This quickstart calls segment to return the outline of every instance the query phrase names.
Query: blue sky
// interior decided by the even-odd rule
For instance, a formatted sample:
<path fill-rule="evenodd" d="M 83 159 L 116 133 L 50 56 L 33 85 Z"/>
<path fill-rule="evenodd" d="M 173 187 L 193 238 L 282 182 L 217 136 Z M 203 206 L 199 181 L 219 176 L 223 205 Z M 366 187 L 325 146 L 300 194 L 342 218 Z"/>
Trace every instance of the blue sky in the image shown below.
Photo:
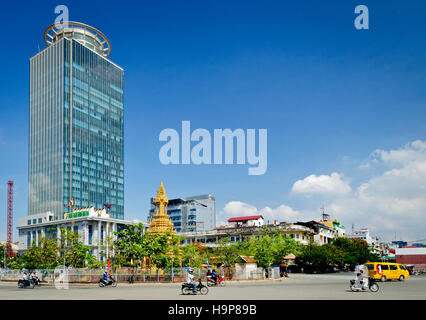
<path fill-rule="evenodd" d="M 415 194 L 426 189 L 425 179 L 417 180 L 425 166 L 426 72 L 425 3 L 418 1 L 349 1 L 166 1 L 76 1 L 10 2 L 3 4 L 0 16 L 2 35 L 0 97 L 0 238 L 4 240 L 6 232 L 6 181 L 15 180 L 15 217 L 27 215 L 27 183 L 29 58 L 44 48 L 43 32 L 55 19 L 54 8 L 61 4 L 68 5 L 70 20 L 83 22 L 100 30 L 109 38 L 112 48 L 110 59 L 125 69 L 125 218 L 146 220 L 150 197 L 154 195 L 162 179 L 170 198 L 210 193 L 216 196 L 219 222 L 234 214 L 262 213 L 270 220 L 319 219 L 319 207 L 324 204 L 329 213 L 343 222 L 348 230 L 353 222 L 356 227 L 369 226 L 373 233 L 388 240 L 403 238 L 407 240 L 425 239 L 426 235 L 419 225 L 425 218 L 425 193 Z M 181 120 L 190 120 L 192 129 L 268 129 L 268 171 L 262 176 L 249 176 L 244 165 L 162 165 L 157 156 L 163 143 L 158 140 L 159 132 L 167 127 L 180 130 Z M 370 14 L 370 30 L 356 30 L 354 8 L 360 4 L 368 5 Z"/>

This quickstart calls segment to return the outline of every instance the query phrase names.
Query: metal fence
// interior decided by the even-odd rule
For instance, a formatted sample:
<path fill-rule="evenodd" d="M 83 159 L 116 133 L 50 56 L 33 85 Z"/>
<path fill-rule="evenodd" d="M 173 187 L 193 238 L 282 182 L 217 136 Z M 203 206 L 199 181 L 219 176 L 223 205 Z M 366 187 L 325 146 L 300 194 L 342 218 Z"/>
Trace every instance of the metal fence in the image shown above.
<path fill-rule="evenodd" d="M 144 269 L 122 268 L 116 269 L 111 273 L 118 282 L 183 282 L 186 278 L 186 271 L 183 269 L 170 269 L 166 270 Z M 42 282 L 53 283 L 55 276 L 55 269 L 25 270 L 0 269 L 0 281 L 17 281 L 23 277 L 24 272 L 29 273 L 35 271 Z M 97 283 L 105 270 L 103 269 L 75 268 L 68 268 L 67 271 L 68 281 L 71 283 Z M 206 279 L 206 274 L 207 270 L 203 269 L 195 269 L 194 274 L 196 277 L 200 277 L 204 282 Z M 232 278 L 232 273 L 224 272 L 221 274 L 228 280 Z"/>
<path fill-rule="evenodd" d="M 119 282 L 127 282 L 131 283 L 136 282 L 185 282 L 187 273 L 186 268 L 178 268 L 162 270 L 150 269 L 116 268 L 112 273 L 115 279 Z M 250 271 L 249 275 L 236 272 L 235 270 L 226 268 L 217 270 L 220 275 L 226 280 L 241 280 L 245 279 L 252 280 L 256 280 L 271 279 L 280 277 L 279 268 L 269 268 L 267 274 L 263 268 L 258 268 L 254 271 Z M 54 269 L 20 270 L 0 269 L 0 281 L 17 281 L 23 277 L 24 272 L 36 272 L 41 281 L 47 283 L 53 283 L 56 275 Z M 67 268 L 67 274 L 69 283 L 97 283 L 102 276 L 104 269 L 74 268 Z M 197 278 L 201 278 L 202 281 L 206 281 L 207 268 L 194 269 L 194 274 Z"/>

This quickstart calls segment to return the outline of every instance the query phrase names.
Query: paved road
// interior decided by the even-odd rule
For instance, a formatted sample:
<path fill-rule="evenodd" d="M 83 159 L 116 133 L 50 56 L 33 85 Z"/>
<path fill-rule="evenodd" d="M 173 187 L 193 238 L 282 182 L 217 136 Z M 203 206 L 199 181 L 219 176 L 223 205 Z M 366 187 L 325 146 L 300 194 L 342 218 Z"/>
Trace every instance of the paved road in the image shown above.
<path fill-rule="evenodd" d="M 282 280 L 228 282 L 226 287 L 210 288 L 209 293 L 205 296 L 198 295 L 194 296 L 184 296 L 180 294 L 180 284 L 120 284 L 115 288 L 100 288 L 94 285 L 70 286 L 68 290 L 60 290 L 50 286 L 44 286 L 32 289 L 18 289 L 15 283 L 0 283 L 0 300 L 11 299 L 15 300 L 28 299 L 59 300 L 86 299 L 121 299 L 130 300 L 134 299 L 147 300 L 192 300 L 202 299 L 227 300 L 257 300 L 268 299 L 289 300 L 293 299 L 302 300 L 315 300 L 324 299 L 329 300 L 340 299 L 347 300 L 356 299 L 403 300 L 407 299 L 414 300 L 426 300 L 426 276 L 416 276 L 402 282 L 396 281 L 390 281 L 383 283 L 379 283 L 380 289 L 378 293 L 366 292 L 350 292 L 348 283 L 354 274 L 341 273 L 337 274 L 314 275 L 300 274 L 291 274 L 290 278 Z"/>

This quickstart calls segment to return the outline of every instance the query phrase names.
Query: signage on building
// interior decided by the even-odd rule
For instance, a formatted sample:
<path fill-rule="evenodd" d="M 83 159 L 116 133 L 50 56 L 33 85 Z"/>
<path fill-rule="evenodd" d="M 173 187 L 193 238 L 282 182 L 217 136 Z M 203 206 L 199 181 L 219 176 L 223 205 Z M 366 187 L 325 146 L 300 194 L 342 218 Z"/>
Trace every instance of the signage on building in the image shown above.
<path fill-rule="evenodd" d="M 89 216 L 89 211 L 80 211 L 82 212 L 78 212 L 66 214 L 66 219 L 76 218 L 80 217 Z"/>

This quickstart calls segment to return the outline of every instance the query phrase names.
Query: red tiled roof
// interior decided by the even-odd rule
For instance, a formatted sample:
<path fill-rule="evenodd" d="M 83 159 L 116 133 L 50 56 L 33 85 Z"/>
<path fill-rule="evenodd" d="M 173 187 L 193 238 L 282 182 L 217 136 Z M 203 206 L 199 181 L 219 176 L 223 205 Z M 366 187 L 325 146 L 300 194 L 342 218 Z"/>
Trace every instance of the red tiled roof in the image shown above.
<path fill-rule="evenodd" d="M 264 218 L 260 215 L 255 215 L 257 216 L 251 216 L 239 217 L 229 218 L 228 221 L 229 222 L 243 221 L 252 220 L 256 220 L 260 218 Z"/>

